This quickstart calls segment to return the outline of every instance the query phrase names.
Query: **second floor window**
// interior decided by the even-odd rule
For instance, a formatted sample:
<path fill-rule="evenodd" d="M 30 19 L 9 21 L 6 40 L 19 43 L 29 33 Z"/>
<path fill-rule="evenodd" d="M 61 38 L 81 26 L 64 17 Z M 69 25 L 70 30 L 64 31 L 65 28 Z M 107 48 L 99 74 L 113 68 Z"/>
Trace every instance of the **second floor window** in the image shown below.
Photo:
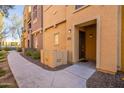
<path fill-rule="evenodd" d="M 33 19 L 37 18 L 37 6 L 36 4 L 33 8 Z"/>
<path fill-rule="evenodd" d="M 75 5 L 75 9 L 79 9 L 81 7 L 85 5 Z"/>

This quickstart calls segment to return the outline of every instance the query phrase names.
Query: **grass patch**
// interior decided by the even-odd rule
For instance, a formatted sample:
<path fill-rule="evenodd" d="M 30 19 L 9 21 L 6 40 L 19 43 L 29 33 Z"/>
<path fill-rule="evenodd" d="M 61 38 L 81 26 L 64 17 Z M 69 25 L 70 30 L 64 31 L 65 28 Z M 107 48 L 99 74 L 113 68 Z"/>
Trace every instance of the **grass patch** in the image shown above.
<path fill-rule="evenodd" d="M 4 59 L 0 59 L 0 63 L 5 62 L 6 62 L 6 58 L 2 58 Z"/>
<path fill-rule="evenodd" d="M 7 52 L 3 50 L 4 51 L 0 51 L 0 57 L 3 56 L 4 56 L 8 53 Z"/>
<path fill-rule="evenodd" d="M 6 73 L 6 71 L 1 68 L 0 69 L 0 77 L 5 75 Z"/>
<path fill-rule="evenodd" d="M 0 63 L 6 61 L 6 56 L 7 52 L 5 51 L 0 51 Z"/>
<path fill-rule="evenodd" d="M 1 88 L 11 88 L 13 86 L 5 84 L 1 84 L 0 87 Z"/>
<path fill-rule="evenodd" d="M 0 52 L 0 56 L 4 56 L 4 54 L 1 50 Z"/>
<path fill-rule="evenodd" d="M 0 56 L 0 60 L 5 58 L 5 56 Z"/>

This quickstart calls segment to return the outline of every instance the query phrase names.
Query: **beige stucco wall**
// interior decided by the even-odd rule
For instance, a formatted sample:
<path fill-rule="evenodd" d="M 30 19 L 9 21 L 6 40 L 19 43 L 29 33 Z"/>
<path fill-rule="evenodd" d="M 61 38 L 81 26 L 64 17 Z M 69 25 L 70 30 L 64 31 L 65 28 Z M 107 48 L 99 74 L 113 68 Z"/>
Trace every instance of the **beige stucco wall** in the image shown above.
<path fill-rule="evenodd" d="M 30 14 L 31 10 L 30 12 L 31 8 L 31 5 L 27 5 L 24 7 L 23 16 L 23 21 L 25 33 L 25 48 L 31 48 L 32 47 L 31 42 L 31 31 L 30 30 L 32 29 L 29 29 L 29 25 L 31 22 Z M 29 47 L 28 44 L 28 39 L 29 41 Z"/>
<path fill-rule="evenodd" d="M 66 23 L 64 23 L 66 22 L 62 23 L 56 26 L 55 28 L 53 27 L 46 30 L 45 31 L 43 35 L 44 39 L 43 41 L 44 43 L 44 49 L 47 50 L 66 50 Z M 55 41 L 54 36 L 56 34 L 60 35 L 59 36 L 59 44 L 57 45 L 55 45 L 55 43 L 54 39 Z"/>
<path fill-rule="evenodd" d="M 67 24 L 66 26 L 67 30 L 70 29 L 72 29 L 72 41 L 69 40 L 66 42 L 72 44 L 68 46 L 68 50 L 72 51 L 72 60 L 73 62 L 77 62 L 79 58 L 77 57 L 79 56 L 78 51 L 78 32 L 74 25 L 76 25 L 87 22 L 88 21 L 95 19 L 97 19 L 97 59 L 97 69 L 106 71 L 115 72 L 117 71 L 117 28 L 118 30 L 117 23 L 117 16 L 118 6 L 106 6 L 103 5 L 99 6 L 90 6 L 80 9 L 82 10 L 76 11 L 74 8 L 74 6 L 67 6 L 66 12 Z"/>
<path fill-rule="evenodd" d="M 33 33 L 41 31 L 43 27 L 43 6 L 41 5 L 37 5 L 37 12 L 37 17 L 34 18 L 35 14 L 34 16 L 34 12 L 33 9 L 36 5 L 32 5 L 31 7 L 32 11 L 31 10 L 31 15 L 32 21 L 31 19 L 32 32 Z"/>
<path fill-rule="evenodd" d="M 23 37 L 24 43 L 23 48 L 28 48 L 28 40 L 27 36 L 28 38 L 28 33 L 26 31 L 23 33 Z"/>
<path fill-rule="evenodd" d="M 49 66 L 50 67 L 54 68 L 54 67 L 62 65 L 67 64 L 67 51 L 63 51 L 59 50 L 59 51 L 54 50 L 56 51 L 50 50 L 41 50 L 41 63 L 42 63 Z"/>
<path fill-rule="evenodd" d="M 65 5 L 51 5 L 47 6 L 49 5 L 44 5 L 43 8 L 43 14 L 44 12 L 43 17 L 45 20 L 43 20 L 43 25 L 44 29 L 45 29 L 56 24 L 57 23 L 64 21 L 66 16 L 66 11 L 65 13 L 66 8 Z"/>
<path fill-rule="evenodd" d="M 43 21 L 44 24 L 43 25 L 44 32 L 43 33 L 43 54 L 41 51 L 41 57 L 43 58 L 43 62 L 41 58 L 41 62 L 42 62 L 47 65 L 51 67 L 55 67 L 67 63 L 67 61 L 65 61 L 67 56 L 66 53 L 66 29 L 65 12 L 65 6 L 44 6 L 43 9 L 44 12 L 43 15 L 44 20 Z M 56 33 L 58 36 L 58 43 L 56 46 L 55 41 L 55 37 Z M 63 54 L 64 53 L 66 54 Z"/>
<path fill-rule="evenodd" d="M 23 20 L 24 28 L 26 31 L 27 33 L 28 28 L 27 24 L 28 16 L 28 6 L 25 6 L 24 9 L 23 16 Z"/>
<path fill-rule="evenodd" d="M 32 41 L 33 39 L 32 45 L 33 43 L 33 48 L 36 48 L 38 50 L 43 49 L 43 29 L 42 31 L 43 27 L 43 6 L 39 5 L 37 5 L 37 17 L 34 18 L 35 14 L 34 16 L 34 10 L 32 9 L 36 6 L 34 4 L 32 7 L 31 5 L 32 10 L 31 15 L 32 21 L 31 19 L 32 33 L 32 37 L 33 35 Z"/>
<path fill-rule="evenodd" d="M 33 48 L 37 48 L 35 49 L 39 50 L 43 48 L 43 44 L 41 43 L 43 43 L 42 38 L 43 40 L 42 36 L 43 38 L 43 33 L 38 32 L 38 33 L 33 34 Z"/>
<path fill-rule="evenodd" d="M 43 39 L 44 43 L 43 44 L 43 48 L 47 50 L 67 50 L 68 52 L 68 62 L 74 63 L 78 62 L 79 58 L 79 29 L 77 26 L 85 23 L 92 20 L 96 20 L 96 64 L 96 68 L 99 70 L 110 72 L 114 72 L 113 73 L 117 71 L 118 53 L 117 54 L 118 49 L 118 45 L 117 47 L 118 42 L 117 39 L 118 39 L 117 35 L 118 31 L 118 6 L 106 6 L 102 5 L 98 6 L 91 6 L 83 7 L 77 10 L 75 10 L 75 6 L 73 5 L 70 5 L 66 6 L 44 6 L 43 9 L 43 15 L 44 19 L 43 23 L 44 32 Z M 59 33 L 59 45 L 55 46 L 54 43 L 54 35 L 55 33 Z M 95 55 L 93 58 L 95 59 Z"/>
<path fill-rule="evenodd" d="M 24 48 L 28 48 L 28 28 L 27 24 L 28 16 L 28 6 L 25 6 L 24 9 L 23 14 L 23 18 L 24 30 L 25 30 L 24 35 L 24 41 L 25 43 Z"/>

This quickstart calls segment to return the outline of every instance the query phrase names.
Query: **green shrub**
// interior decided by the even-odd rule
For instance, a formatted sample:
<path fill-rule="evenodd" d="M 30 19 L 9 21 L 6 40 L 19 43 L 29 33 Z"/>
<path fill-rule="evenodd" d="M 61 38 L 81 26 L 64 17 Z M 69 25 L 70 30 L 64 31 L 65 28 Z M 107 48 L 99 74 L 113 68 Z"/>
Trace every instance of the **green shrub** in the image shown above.
<path fill-rule="evenodd" d="M 5 58 L 5 56 L 3 54 L 1 57 L 0 55 L 0 60 Z"/>
<path fill-rule="evenodd" d="M 4 54 L 1 50 L 0 52 L 0 56 L 3 56 Z"/>
<path fill-rule="evenodd" d="M 6 73 L 6 71 L 1 68 L 0 69 L 0 77 L 5 75 Z"/>
<path fill-rule="evenodd" d="M 0 59 L 0 63 L 6 62 L 6 61 L 5 57 L 4 59 Z"/>
<path fill-rule="evenodd" d="M 6 61 L 6 53 L 8 52 L 4 51 L 0 51 L 0 63 Z"/>
<path fill-rule="evenodd" d="M 28 50 L 25 52 L 26 56 L 31 56 L 33 52 L 32 50 Z"/>
<path fill-rule="evenodd" d="M 22 48 L 16 48 L 17 53 L 18 52 L 22 52 Z"/>
<path fill-rule="evenodd" d="M 27 56 L 32 56 L 30 57 L 37 60 L 38 59 L 40 59 L 40 52 L 39 52 L 35 49 L 26 49 L 25 54 Z"/>
<path fill-rule="evenodd" d="M 0 56 L 6 56 L 4 55 L 8 52 L 4 51 L 0 51 Z"/>
<path fill-rule="evenodd" d="M 33 51 L 33 53 L 31 55 L 32 58 L 35 59 L 40 59 L 40 53 L 37 51 Z"/>
<path fill-rule="evenodd" d="M 4 47 L 3 50 L 8 51 L 10 51 L 10 48 L 6 47 Z"/>
<path fill-rule="evenodd" d="M 1 86 L 0 84 L 0 88 L 11 88 L 12 86 L 11 85 L 3 84 Z"/>

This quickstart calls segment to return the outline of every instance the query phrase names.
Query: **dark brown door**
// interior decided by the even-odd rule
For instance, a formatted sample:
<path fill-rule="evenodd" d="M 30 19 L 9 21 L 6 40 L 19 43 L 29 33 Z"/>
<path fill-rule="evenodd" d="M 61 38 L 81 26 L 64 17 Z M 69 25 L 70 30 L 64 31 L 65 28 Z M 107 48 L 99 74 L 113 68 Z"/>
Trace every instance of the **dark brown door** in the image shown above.
<path fill-rule="evenodd" d="M 79 59 L 84 58 L 85 58 L 85 32 L 79 31 Z"/>

